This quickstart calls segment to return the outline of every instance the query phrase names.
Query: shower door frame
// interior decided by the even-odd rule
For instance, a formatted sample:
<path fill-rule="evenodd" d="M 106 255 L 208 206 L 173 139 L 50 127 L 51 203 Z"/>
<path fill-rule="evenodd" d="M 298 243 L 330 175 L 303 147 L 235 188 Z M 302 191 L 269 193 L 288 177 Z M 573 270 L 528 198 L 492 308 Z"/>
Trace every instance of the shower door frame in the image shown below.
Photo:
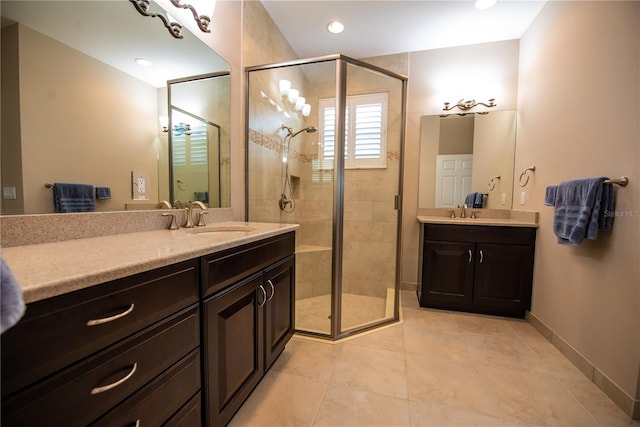
<path fill-rule="evenodd" d="M 402 259 L 402 222 L 404 159 L 407 92 L 407 76 L 340 54 L 246 67 L 245 74 L 245 221 L 249 221 L 249 143 L 250 93 L 249 88 L 250 72 L 328 62 L 335 62 L 336 106 L 336 128 L 335 153 L 344 153 L 345 143 L 345 110 L 347 95 L 347 69 L 349 64 L 382 74 L 400 81 L 401 85 L 400 137 L 398 191 L 394 204 L 398 215 L 396 233 L 396 253 L 394 295 L 394 316 L 390 319 L 383 319 L 346 331 L 341 331 L 342 309 L 342 284 L 344 209 L 344 155 L 334 155 L 335 166 L 333 172 L 333 190 L 331 299 L 331 335 L 296 329 L 295 332 L 304 335 L 333 340 L 341 339 L 399 321 L 401 271 Z"/>

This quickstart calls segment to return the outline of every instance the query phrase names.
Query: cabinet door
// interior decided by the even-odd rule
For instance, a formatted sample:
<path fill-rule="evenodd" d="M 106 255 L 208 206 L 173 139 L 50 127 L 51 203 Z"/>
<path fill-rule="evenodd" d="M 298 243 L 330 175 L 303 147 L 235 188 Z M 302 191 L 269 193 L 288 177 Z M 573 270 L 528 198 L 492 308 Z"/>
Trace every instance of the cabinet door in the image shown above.
<path fill-rule="evenodd" d="M 467 243 L 441 242 L 426 241 L 423 247 L 422 288 L 420 305 L 426 307 L 439 307 L 444 308 L 455 307 L 457 303 L 465 306 L 472 302 L 473 292 L 474 260 L 474 245 Z"/>
<path fill-rule="evenodd" d="M 204 382 L 206 426 L 222 426 L 226 424 L 258 383 L 264 372 L 263 308 L 267 295 L 262 286 L 262 272 L 255 274 L 233 286 L 229 290 L 205 300 L 203 304 L 203 314 Z"/>
<path fill-rule="evenodd" d="M 291 256 L 264 271 L 264 285 L 269 296 L 265 307 L 265 365 L 267 370 L 284 349 L 286 344 L 292 336 L 295 328 L 295 267 L 294 256 Z"/>
<path fill-rule="evenodd" d="M 533 262 L 533 246 L 528 246 L 477 244 L 476 271 L 474 298 L 475 303 L 488 307 L 515 309 L 530 309 Z"/>

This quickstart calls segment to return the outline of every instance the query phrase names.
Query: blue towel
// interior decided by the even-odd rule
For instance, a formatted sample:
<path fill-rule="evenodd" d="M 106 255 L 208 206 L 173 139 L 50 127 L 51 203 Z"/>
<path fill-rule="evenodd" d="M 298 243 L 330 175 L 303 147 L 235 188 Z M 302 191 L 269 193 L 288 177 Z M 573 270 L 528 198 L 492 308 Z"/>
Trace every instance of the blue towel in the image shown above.
<path fill-rule="evenodd" d="M 95 190 L 95 198 L 98 200 L 104 200 L 111 199 L 111 192 L 110 187 L 96 187 Z"/>
<path fill-rule="evenodd" d="M 605 215 L 605 210 L 613 211 L 613 190 L 610 184 L 604 184 L 605 177 L 598 177 L 564 182 L 560 183 L 555 191 L 554 207 L 555 205 L 553 228 L 559 244 L 568 245 L 578 245 L 586 238 L 595 241 L 599 229 L 610 229 L 612 225 L 613 215 Z M 545 195 L 545 204 L 548 199 Z M 547 193 L 553 193 L 552 189 Z"/>
<path fill-rule="evenodd" d="M 548 186 L 546 189 L 545 195 L 544 204 L 548 206 L 555 206 L 555 200 L 558 187 L 557 185 L 551 185 L 553 186 Z"/>
<path fill-rule="evenodd" d="M 22 298 L 22 291 L 20 286 L 17 282 L 11 271 L 3 259 L 0 259 L 1 264 L 0 273 L 0 333 L 3 333 L 18 322 L 25 312 L 25 305 Z"/>
<path fill-rule="evenodd" d="M 55 183 L 53 188 L 54 196 L 54 202 L 55 212 L 61 213 L 74 212 L 91 212 L 95 211 L 94 189 L 93 185 L 61 183 Z"/>
<path fill-rule="evenodd" d="M 474 208 L 482 208 L 483 206 L 483 194 L 478 192 L 473 192 L 466 195 L 465 199 L 465 203 L 467 207 Z"/>

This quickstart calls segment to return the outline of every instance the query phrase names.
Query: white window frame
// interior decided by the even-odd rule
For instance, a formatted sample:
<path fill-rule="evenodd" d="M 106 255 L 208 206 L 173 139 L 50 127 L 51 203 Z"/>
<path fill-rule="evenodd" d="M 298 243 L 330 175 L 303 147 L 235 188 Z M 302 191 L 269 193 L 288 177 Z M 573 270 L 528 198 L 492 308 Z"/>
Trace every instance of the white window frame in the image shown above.
<path fill-rule="evenodd" d="M 346 100 L 345 125 L 345 169 L 365 169 L 386 168 L 387 147 L 388 92 L 371 94 L 348 96 Z M 359 106 L 364 106 L 371 104 L 380 104 L 381 108 L 380 115 L 380 132 L 379 157 L 373 158 L 356 158 L 356 133 L 349 130 L 356 128 L 356 116 Z M 335 140 L 330 133 L 335 132 L 335 98 L 325 98 L 319 100 L 319 140 L 318 165 L 319 169 L 333 169 L 333 161 Z M 325 113 L 326 109 L 333 110 L 333 124 L 325 124 Z"/>

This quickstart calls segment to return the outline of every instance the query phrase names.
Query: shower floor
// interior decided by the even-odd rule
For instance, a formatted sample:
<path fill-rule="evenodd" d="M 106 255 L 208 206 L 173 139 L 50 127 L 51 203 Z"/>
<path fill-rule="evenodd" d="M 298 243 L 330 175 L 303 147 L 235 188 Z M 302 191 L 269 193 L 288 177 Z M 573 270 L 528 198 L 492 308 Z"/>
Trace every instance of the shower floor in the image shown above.
<path fill-rule="evenodd" d="M 342 294 L 342 331 L 348 330 L 380 320 L 393 317 L 393 288 L 387 292 L 387 298 L 374 297 L 351 294 Z M 296 300 L 296 329 L 304 331 L 326 334 L 330 334 L 331 330 L 331 295 L 326 295 L 313 297 Z"/>

